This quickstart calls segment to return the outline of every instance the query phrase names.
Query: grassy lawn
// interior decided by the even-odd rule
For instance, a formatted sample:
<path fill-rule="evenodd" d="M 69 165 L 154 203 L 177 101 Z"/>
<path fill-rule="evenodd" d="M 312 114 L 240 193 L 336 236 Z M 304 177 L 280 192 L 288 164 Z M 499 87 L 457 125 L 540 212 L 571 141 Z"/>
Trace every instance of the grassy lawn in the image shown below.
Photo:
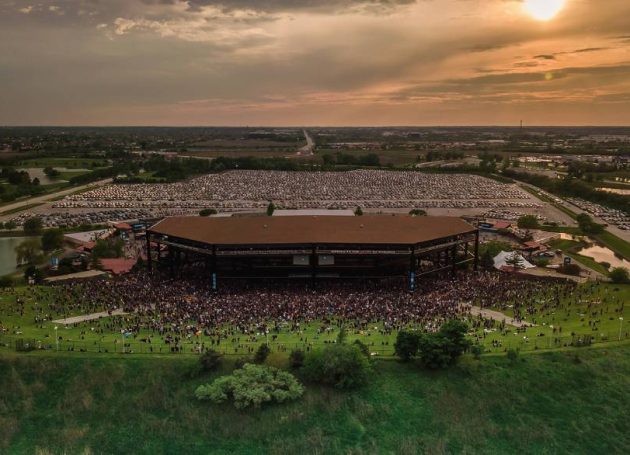
<path fill-rule="evenodd" d="M 195 358 L 136 358 L 114 359 L 108 357 L 31 355 L 0 357 L 0 449 L 3 453 L 194 454 L 297 454 L 332 454 L 501 453 L 542 454 L 546 453 L 601 454 L 625 453 L 630 441 L 630 346 L 522 356 L 514 365 L 503 356 L 483 357 L 479 362 L 467 357 L 448 371 L 426 371 L 413 364 L 380 361 L 375 363 L 369 385 L 359 391 L 343 392 L 307 384 L 305 396 L 296 402 L 239 412 L 230 405 L 214 405 L 194 400 L 193 389 L 230 369 L 210 375 L 193 373 Z"/>
<path fill-rule="evenodd" d="M 482 344 L 488 353 L 503 353 L 508 347 L 528 351 L 562 347 L 570 345 L 574 335 L 591 335 L 595 342 L 618 341 L 620 327 L 619 316 L 623 314 L 625 321 L 630 321 L 630 304 L 621 309 L 621 302 L 630 302 L 630 285 L 585 284 L 576 293 L 561 300 L 559 305 L 553 307 L 555 292 L 552 287 L 528 303 L 533 311 L 524 318 L 537 326 L 518 331 L 508 325 L 503 330 L 498 322 L 492 327 L 474 329 L 470 333 L 470 338 Z M 67 326 L 50 321 L 86 313 L 72 308 L 67 296 L 58 288 L 40 288 L 36 291 L 21 287 L 17 293 L 25 303 L 21 309 L 16 303 L 16 296 L 9 292 L 0 293 L 0 322 L 8 329 L 0 341 L 13 347 L 16 339 L 25 339 L 33 342 L 35 346 L 53 351 L 57 349 L 54 327 L 58 327 L 59 351 L 78 353 L 82 351 L 102 354 L 123 353 L 123 341 L 120 331 L 123 316 L 114 316 Z M 329 324 L 317 323 L 303 324 L 300 332 L 290 330 L 288 326 L 281 325 L 279 331 L 270 333 L 267 339 L 264 334 L 240 335 L 219 339 L 203 335 L 182 341 L 183 353 L 189 355 L 197 353 L 201 343 L 230 355 L 249 355 L 262 343 L 269 340 L 273 352 L 288 354 L 294 348 L 316 348 L 336 339 L 340 327 L 333 321 Z M 384 333 L 381 323 L 376 322 L 364 331 L 348 330 L 348 341 L 357 339 L 368 345 L 376 357 L 392 358 L 396 333 Z M 126 353 L 158 355 L 170 353 L 170 347 L 158 333 L 143 329 L 137 334 L 124 340 Z M 67 302 L 66 310 L 55 312 L 49 304 L 62 301 Z M 625 322 L 621 335 L 622 340 L 630 339 L 630 329 Z M 512 300 L 499 310 L 511 317 Z M 36 323 L 34 318 L 38 315 L 46 320 Z M 95 306 L 89 312 L 99 312 L 103 309 Z M 411 325 L 410 329 L 421 329 Z"/>

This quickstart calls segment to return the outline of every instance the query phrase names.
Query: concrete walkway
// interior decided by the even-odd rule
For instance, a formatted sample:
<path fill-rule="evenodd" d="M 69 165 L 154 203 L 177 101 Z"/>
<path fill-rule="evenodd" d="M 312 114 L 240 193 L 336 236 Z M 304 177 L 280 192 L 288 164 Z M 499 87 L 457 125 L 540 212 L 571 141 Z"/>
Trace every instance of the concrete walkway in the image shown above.
<path fill-rule="evenodd" d="M 477 316 L 481 316 L 488 319 L 492 319 L 501 322 L 505 321 L 506 324 L 514 326 L 518 328 L 526 326 L 535 326 L 535 324 L 528 323 L 527 321 L 518 321 L 500 312 L 492 310 L 484 309 L 479 307 L 466 305 L 462 304 L 462 306 L 469 307 L 472 315 Z"/>
<path fill-rule="evenodd" d="M 51 322 L 58 324 L 62 324 L 66 325 L 89 321 L 105 317 L 125 315 L 126 313 L 121 309 L 117 309 L 110 314 L 107 312 L 94 313 L 92 314 L 73 317 L 65 319 L 54 320 Z"/>

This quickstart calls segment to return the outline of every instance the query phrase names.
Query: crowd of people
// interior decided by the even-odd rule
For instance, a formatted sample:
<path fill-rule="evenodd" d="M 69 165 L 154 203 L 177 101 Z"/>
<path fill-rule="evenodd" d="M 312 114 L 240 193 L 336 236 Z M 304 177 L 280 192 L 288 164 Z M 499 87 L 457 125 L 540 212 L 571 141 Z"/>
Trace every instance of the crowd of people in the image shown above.
<path fill-rule="evenodd" d="M 148 208 L 161 207 L 197 208 L 212 207 L 224 210 L 263 208 L 272 200 L 279 207 L 300 209 L 315 208 L 406 208 L 410 207 L 439 208 L 530 208 L 539 206 L 529 195 L 514 185 L 504 184 L 481 176 L 453 174 L 431 174 L 408 171 L 356 170 L 347 172 L 234 171 L 205 175 L 188 181 L 168 184 L 141 184 L 109 185 L 76 195 L 69 196 L 55 204 L 56 208 L 125 208 L 129 207 Z"/>
<path fill-rule="evenodd" d="M 185 279 L 173 279 L 165 275 L 140 272 L 109 281 L 97 280 L 57 285 L 52 288 L 53 297 L 47 296 L 48 288 L 32 289 L 34 301 L 48 300 L 48 305 L 37 305 L 36 323 L 65 318 L 70 315 L 109 312 L 122 309 L 127 315 L 79 323 L 81 327 L 99 334 L 129 333 L 141 341 L 159 340 L 175 348 L 202 335 L 207 343 L 218 344 L 222 341 L 234 344 L 255 342 L 262 335 L 275 339 L 281 332 L 301 336 L 305 327 L 314 324 L 318 326 L 318 333 L 337 331 L 342 324 L 352 333 L 377 329 L 382 335 L 390 335 L 403 328 L 433 330 L 449 319 L 465 319 L 476 329 L 505 329 L 504 322 L 471 313 L 471 306 L 510 310 L 516 320 L 526 319 L 528 323 L 541 308 L 553 308 L 574 294 L 576 288 L 572 282 L 553 282 L 494 273 L 460 273 L 457 277 L 446 276 L 422 282 L 413 294 L 401 282 L 321 282 L 313 283 L 225 281 L 216 292 L 207 278 L 189 273 Z M 313 341 L 303 337 L 299 340 L 306 344 Z"/>

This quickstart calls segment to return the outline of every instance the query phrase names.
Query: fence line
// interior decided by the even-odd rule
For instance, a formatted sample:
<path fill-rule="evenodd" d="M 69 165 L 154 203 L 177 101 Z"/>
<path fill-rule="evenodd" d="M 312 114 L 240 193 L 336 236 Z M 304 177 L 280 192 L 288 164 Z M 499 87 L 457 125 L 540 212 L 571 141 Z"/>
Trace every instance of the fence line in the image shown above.
<path fill-rule="evenodd" d="M 119 340 L 106 342 L 96 341 L 44 341 L 8 335 L 0 335 L 0 347 L 21 352 L 38 350 L 89 353 L 141 354 L 145 355 L 158 354 L 199 354 L 208 349 L 213 349 L 225 355 L 242 356 L 253 355 L 257 348 L 264 342 L 242 342 L 236 345 L 229 342 L 218 344 L 210 344 L 190 341 L 174 346 L 162 343 L 157 345 L 134 341 L 125 341 L 124 345 Z M 552 349 L 566 347 L 580 347 L 604 343 L 626 340 L 630 338 L 627 333 L 600 332 L 595 335 L 591 334 L 579 334 L 575 335 L 513 338 L 506 338 L 493 342 L 483 341 L 476 343 L 484 348 L 484 352 L 490 353 L 503 352 L 509 349 L 517 349 L 523 351 Z M 324 347 L 330 344 L 325 342 L 307 343 L 284 343 L 272 341 L 268 343 L 273 352 L 288 353 L 295 349 L 308 351 Z M 392 345 L 367 346 L 373 357 L 394 357 L 394 349 Z"/>

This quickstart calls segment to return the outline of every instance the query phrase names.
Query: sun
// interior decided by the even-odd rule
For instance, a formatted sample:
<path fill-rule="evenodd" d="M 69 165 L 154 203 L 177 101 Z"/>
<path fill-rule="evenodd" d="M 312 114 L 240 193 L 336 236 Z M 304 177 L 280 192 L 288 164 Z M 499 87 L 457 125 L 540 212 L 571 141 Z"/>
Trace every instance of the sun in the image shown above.
<path fill-rule="evenodd" d="M 524 0 L 524 10 L 535 19 L 541 21 L 547 21 L 553 18 L 561 11 L 565 4 L 565 0 Z"/>

